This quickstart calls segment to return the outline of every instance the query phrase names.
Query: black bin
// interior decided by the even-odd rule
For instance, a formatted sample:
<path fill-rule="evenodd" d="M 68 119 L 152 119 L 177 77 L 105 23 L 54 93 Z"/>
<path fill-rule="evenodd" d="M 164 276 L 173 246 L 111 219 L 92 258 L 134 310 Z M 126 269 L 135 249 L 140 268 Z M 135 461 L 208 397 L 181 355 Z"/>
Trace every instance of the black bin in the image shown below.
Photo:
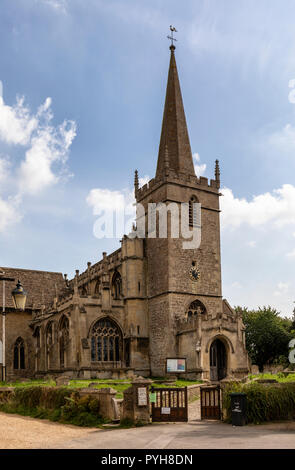
<path fill-rule="evenodd" d="M 242 426 L 246 424 L 247 399 L 247 397 L 245 393 L 232 393 L 230 394 L 231 398 L 231 405 L 232 425 L 235 426 Z"/>

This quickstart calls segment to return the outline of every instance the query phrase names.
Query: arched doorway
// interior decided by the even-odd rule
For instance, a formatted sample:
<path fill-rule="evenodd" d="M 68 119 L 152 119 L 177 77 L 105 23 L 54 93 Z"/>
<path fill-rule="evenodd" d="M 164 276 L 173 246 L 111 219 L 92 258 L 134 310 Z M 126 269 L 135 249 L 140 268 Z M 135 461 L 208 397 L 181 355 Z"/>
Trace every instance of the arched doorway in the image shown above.
<path fill-rule="evenodd" d="M 226 377 L 227 363 L 227 359 L 226 348 L 224 344 L 221 340 L 217 338 L 212 342 L 210 349 L 210 379 L 214 381 L 219 381 Z"/>

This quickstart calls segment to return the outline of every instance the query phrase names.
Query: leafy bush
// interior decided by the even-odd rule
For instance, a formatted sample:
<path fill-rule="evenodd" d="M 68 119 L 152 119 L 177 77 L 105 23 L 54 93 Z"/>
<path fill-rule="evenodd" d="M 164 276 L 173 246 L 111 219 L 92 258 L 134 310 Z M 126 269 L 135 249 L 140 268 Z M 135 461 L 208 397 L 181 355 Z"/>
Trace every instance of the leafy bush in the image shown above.
<path fill-rule="evenodd" d="M 66 397 L 70 396 L 74 392 L 68 388 L 48 387 L 42 387 L 34 386 L 32 387 L 20 387 L 15 389 L 13 401 L 18 405 L 20 404 L 27 408 L 35 408 L 39 406 L 43 408 L 50 409 L 56 409 L 62 407 L 66 402 Z"/>
<path fill-rule="evenodd" d="M 0 404 L 0 410 L 10 413 L 17 413 L 22 415 L 35 417 L 41 419 L 48 419 L 65 423 L 69 423 L 81 426 L 98 426 L 107 421 L 102 419 L 99 413 L 99 400 L 89 395 L 80 397 L 79 391 L 64 387 L 52 387 L 34 386 L 32 387 L 18 387 L 9 395 L 5 395 Z"/>
<path fill-rule="evenodd" d="M 243 385 L 239 383 L 232 383 L 225 388 L 223 396 L 223 405 L 226 415 L 226 421 L 231 422 L 231 393 L 242 392 L 247 394 L 247 423 L 255 423 L 255 424 L 268 421 L 295 419 L 295 385 L 291 383 L 272 384 L 268 385 L 253 383 Z"/>
<path fill-rule="evenodd" d="M 291 329 L 293 324 L 290 319 L 280 317 L 280 312 L 273 308 L 265 306 L 256 310 L 248 310 L 247 308 L 235 307 L 236 311 L 242 314 L 243 320 L 245 326 L 246 346 L 248 353 L 253 364 L 257 364 L 261 373 L 265 364 L 280 364 L 287 368 L 289 363 L 288 358 L 288 346 L 289 342 L 294 336 Z"/>

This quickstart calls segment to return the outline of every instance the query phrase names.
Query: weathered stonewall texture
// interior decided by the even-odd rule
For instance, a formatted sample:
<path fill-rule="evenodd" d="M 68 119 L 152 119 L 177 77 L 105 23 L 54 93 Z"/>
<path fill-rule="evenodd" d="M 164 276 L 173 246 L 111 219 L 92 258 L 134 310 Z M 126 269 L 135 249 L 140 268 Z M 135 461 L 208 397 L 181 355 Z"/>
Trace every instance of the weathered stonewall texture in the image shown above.
<path fill-rule="evenodd" d="M 10 285 L 7 289 L 8 308 L 7 323 L 7 373 L 9 378 L 55 376 L 90 378 L 129 378 L 135 375 L 148 376 L 166 376 L 166 358 L 186 358 L 187 370 L 182 376 L 216 381 L 233 376 L 242 377 L 249 371 L 249 365 L 245 346 L 244 327 L 241 318 L 222 297 L 221 280 L 219 202 L 220 174 L 219 163 L 215 162 L 215 179 L 208 180 L 195 174 L 175 58 L 175 47 L 171 46 L 171 55 L 156 175 L 149 183 L 139 188 L 137 170 L 135 176 L 135 198 L 144 206 L 147 220 L 148 203 L 177 204 L 199 202 L 201 206 L 201 245 L 194 249 L 183 249 L 183 238 L 172 238 L 169 215 L 168 220 L 168 238 L 160 238 L 157 228 L 154 238 L 123 237 L 120 248 L 109 256 L 104 252 L 102 260 L 93 265 L 87 262 L 87 269 L 70 280 L 58 273 L 1 268 L 10 276 L 20 279 L 29 294 L 26 311 L 21 313 L 14 310 L 10 300 Z M 191 213 L 190 226 L 195 223 Z M 193 280 L 192 269 L 198 278 Z"/>

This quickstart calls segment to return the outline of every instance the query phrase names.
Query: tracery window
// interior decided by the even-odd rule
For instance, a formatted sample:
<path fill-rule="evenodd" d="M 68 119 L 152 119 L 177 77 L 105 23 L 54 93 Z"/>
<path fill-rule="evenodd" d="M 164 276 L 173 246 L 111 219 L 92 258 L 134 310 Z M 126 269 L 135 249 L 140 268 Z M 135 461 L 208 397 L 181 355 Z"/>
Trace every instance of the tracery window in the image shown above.
<path fill-rule="evenodd" d="M 116 299 L 120 299 L 122 295 L 122 279 L 120 273 L 117 271 L 115 271 L 115 272 L 112 279 L 112 289 L 113 297 Z"/>
<path fill-rule="evenodd" d="M 14 369 L 25 369 L 25 348 L 24 341 L 20 336 L 16 341 L 14 347 Z"/>
<path fill-rule="evenodd" d="M 91 360 L 95 362 L 98 361 L 108 362 L 111 361 L 120 361 L 122 354 L 122 335 L 120 330 L 118 326 L 111 320 L 107 318 L 103 318 L 95 323 L 92 329 L 91 336 Z"/>
<path fill-rule="evenodd" d="M 187 316 L 188 320 L 189 319 L 197 315 L 198 314 L 206 314 L 206 309 L 204 305 L 198 300 L 194 300 L 190 305 L 188 309 Z"/>
<path fill-rule="evenodd" d="M 60 356 L 60 365 L 61 367 L 65 367 L 66 352 L 69 342 L 69 321 L 67 317 L 63 315 L 60 325 L 59 332 L 59 336 Z"/>

